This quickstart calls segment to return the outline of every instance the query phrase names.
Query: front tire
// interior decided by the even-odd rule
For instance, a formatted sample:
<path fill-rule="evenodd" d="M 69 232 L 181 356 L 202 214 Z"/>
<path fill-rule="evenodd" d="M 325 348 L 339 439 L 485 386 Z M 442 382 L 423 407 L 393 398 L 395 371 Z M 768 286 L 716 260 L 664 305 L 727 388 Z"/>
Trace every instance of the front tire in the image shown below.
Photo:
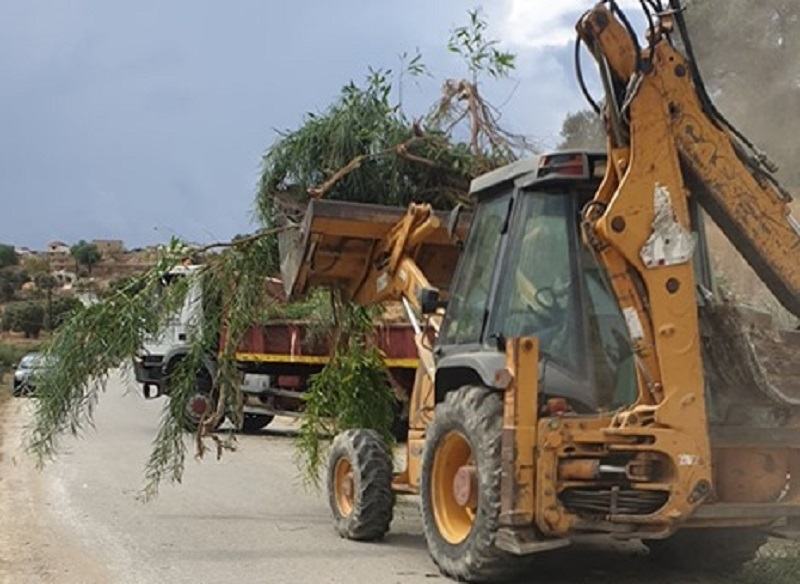
<path fill-rule="evenodd" d="M 393 517 L 394 495 L 391 485 L 393 468 L 390 451 L 384 441 L 376 431 L 359 429 L 346 431 L 337 435 L 333 442 L 328 460 L 327 481 L 330 507 L 333 515 L 335 528 L 341 537 L 354 540 L 371 541 L 381 539 L 388 531 Z"/>
<path fill-rule="evenodd" d="M 436 407 L 434 419 L 428 428 L 422 462 L 421 499 L 423 527 L 431 557 L 446 576 L 471 582 L 484 582 L 508 579 L 518 574 L 520 563 L 519 559 L 495 547 L 494 542 L 499 523 L 500 508 L 502 409 L 501 394 L 484 387 L 467 386 L 452 392 Z"/>
<path fill-rule="evenodd" d="M 191 433 L 196 432 L 200 423 L 206 415 L 210 415 L 217 408 L 217 396 L 213 386 L 213 381 L 210 373 L 204 368 L 196 373 L 194 393 L 189 397 L 184 406 L 181 422 L 184 430 Z M 215 430 L 224 422 L 222 417 L 216 423 L 213 429 Z"/>
<path fill-rule="evenodd" d="M 734 572 L 746 563 L 754 559 L 759 549 L 766 543 L 768 535 L 756 530 L 739 528 L 727 529 L 713 528 L 701 529 L 683 529 L 664 540 L 648 540 L 643 543 L 649 548 L 651 560 L 666 566 L 680 566 L 691 570 L 721 572 Z"/>
<path fill-rule="evenodd" d="M 260 431 L 271 423 L 275 416 L 264 414 L 257 414 L 245 413 L 242 422 L 242 430 L 246 433 L 254 433 Z"/>

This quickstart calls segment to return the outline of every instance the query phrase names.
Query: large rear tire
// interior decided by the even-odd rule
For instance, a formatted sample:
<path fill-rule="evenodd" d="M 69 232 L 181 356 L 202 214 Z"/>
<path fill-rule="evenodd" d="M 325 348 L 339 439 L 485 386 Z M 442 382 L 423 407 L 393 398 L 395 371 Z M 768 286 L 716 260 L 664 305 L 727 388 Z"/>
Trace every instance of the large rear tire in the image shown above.
<path fill-rule="evenodd" d="M 485 582 L 509 579 L 519 574 L 522 564 L 519 558 L 502 551 L 494 545 L 499 523 L 500 508 L 502 407 L 501 394 L 486 388 L 469 386 L 447 394 L 443 402 L 437 405 L 433 423 L 428 427 L 421 469 L 421 502 L 423 526 L 430 554 L 443 573 L 450 577 L 471 582 Z"/>
<path fill-rule="evenodd" d="M 333 515 L 335 528 L 341 537 L 354 540 L 369 541 L 381 539 L 388 531 L 393 517 L 394 495 L 392 488 L 392 459 L 387 445 L 376 431 L 359 429 L 346 431 L 336 436 L 332 445 L 328 461 L 327 480 L 330 507 Z"/>
<path fill-rule="evenodd" d="M 651 559 L 665 566 L 685 568 L 691 570 L 715 572 L 734 572 L 746 563 L 754 559 L 759 549 L 766 543 L 768 536 L 762 532 L 750 529 L 685 529 L 677 532 L 669 538 L 661 540 L 648 540 L 644 543 L 649 549 Z"/>

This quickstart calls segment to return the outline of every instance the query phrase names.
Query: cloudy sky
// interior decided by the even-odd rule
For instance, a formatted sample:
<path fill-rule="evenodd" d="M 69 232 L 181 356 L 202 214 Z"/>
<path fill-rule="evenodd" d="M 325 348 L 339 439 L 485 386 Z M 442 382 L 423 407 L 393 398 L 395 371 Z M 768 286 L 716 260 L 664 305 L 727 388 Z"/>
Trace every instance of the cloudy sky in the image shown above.
<path fill-rule="evenodd" d="M 462 74 L 459 62 L 444 49 L 450 30 L 466 21 L 466 9 L 481 5 L 494 35 L 519 56 L 514 78 L 486 88 L 493 102 L 504 103 L 504 124 L 512 130 L 531 135 L 545 145 L 555 145 L 563 115 L 584 106 L 572 74 L 571 47 L 573 24 L 580 12 L 592 6 L 591 0 L 489 0 L 479 4 L 455 0 L 408 0 L 404 2 L 344 0 L 334 2 L 242 0 L 227 2 L 204 0 L 140 0 L 136 2 L 26 0 L 0 3 L 0 20 L 5 24 L 0 45 L 0 241 L 41 248 L 50 239 L 122 238 L 131 246 L 167 240 L 173 234 L 196 241 L 224 238 L 251 229 L 250 214 L 261 154 L 275 138 L 275 130 L 297 127 L 306 112 L 323 109 L 349 79 L 361 79 L 369 66 L 396 68 L 399 53 L 419 48 L 434 78 L 406 84 L 404 105 L 411 113 L 425 111 L 437 94 L 439 79 Z"/>

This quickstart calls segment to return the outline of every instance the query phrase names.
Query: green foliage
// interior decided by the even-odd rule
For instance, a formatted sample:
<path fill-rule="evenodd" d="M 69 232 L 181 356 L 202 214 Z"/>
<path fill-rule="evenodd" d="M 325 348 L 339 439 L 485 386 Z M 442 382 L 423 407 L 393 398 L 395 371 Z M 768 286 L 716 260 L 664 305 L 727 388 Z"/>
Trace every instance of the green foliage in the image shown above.
<path fill-rule="evenodd" d="M 19 259 L 17 255 L 13 246 L 4 244 L 0 244 L 0 268 L 4 268 L 17 265 L 19 263 Z"/>
<path fill-rule="evenodd" d="M 26 301 L 7 305 L 3 312 L 2 326 L 3 330 L 24 333 L 26 338 L 37 338 L 39 334 L 44 327 L 45 313 L 45 309 L 42 303 L 33 301 Z"/>
<path fill-rule="evenodd" d="M 374 313 L 362 307 L 346 304 L 337 303 L 337 327 L 334 332 L 334 345 L 336 349 L 331 361 L 320 373 L 312 378 L 299 434 L 296 441 L 299 465 L 306 484 L 319 488 L 321 471 L 326 457 L 329 438 L 344 430 L 354 428 L 369 428 L 377 430 L 390 445 L 393 440 L 391 430 L 394 414 L 394 395 L 389 385 L 381 354 L 373 341 Z"/>
<path fill-rule="evenodd" d="M 592 110 L 582 110 L 567 115 L 563 122 L 560 134 L 563 141 L 559 144 L 559 149 L 575 149 L 605 151 L 606 147 L 606 133 L 602 118 Z"/>
<path fill-rule="evenodd" d="M 77 264 L 86 267 L 91 276 L 92 267 L 100 261 L 103 256 L 95 244 L 89 243 L 84 240 L 80 240 L 78 243 L 70 247 L 70 252 Z"/>
<path fill-rule="evenodd" d="M 211 256 L 203 267 L 181 278 L 173 278 L 167 286 L 164 277 L 183 261 L 188 249 L 176 240 L 164 250 L 155 267 L 110 289 L 99 303 L 83 307 L 72 306 L 70 313 L 43 349 L 58 366 L 48 369 L 37 384 L 37 400 L 29 447 L 41 462 L 58 452 L 58 438 L 65 433 L 78 434 L 92 422 L 94 407 L 113 371 L 131 362 L 147 338 L 157 333 L 184 303 L 190 288 L 198 281 L 203 288 L 204 297 L 215 300 L 204 302 L 202 319 L 190 325 L 192 342 L 187 355 L 171 373 L 169 381 L 170 398 L 166 404 L 145 473 L 144 498 L 156 495 L 161 479 L 180 481 L 186 454 L 185 436 L 181 424 L 186 405 L 195 390 L 195 378 L 204 359 L 220 351 L 214 384 L 220 406 L 201 427 L 197 442 L 202 454 L 203 440 L 218 419 L 227 414 L 238 424 L 241 420 L 240 376 L 234 360 L 235 351 L 247 329 L 265 313 L 270 299 L 264 292 L 264 279 L 275 270 L 267 237 L 244 240 L 223 253 Z M 220 332 L 225 329 L 225 341 L 218 347 Z M 228 444 L 218 440 L 218 447 Z"/>
<path fill-rule="evenodd" d="M 262 323 L 273 320 L 289 320 L 318 321 L 329 328 L 334 324 L 330 291 L 323 289 L 317 289 L 308 294 L 305 298 L 292 302 L 271 304 L 262 319 Z"/>
<path fill-rule="evenodd" d="M 34 277 L 39 274 L 50 273 L 50 266 L 49 262 L 45 257 L 35 256 L 28 256 L 23 259 L 22 266 L 27 273 L 32 277 Z"/>
<path fill-rule="evenodd" d="M 86 425 L 91 425 L 94 406 L 100 393 L 104 391 L 111 371 L 130 361 L 146 337 L 155 333 L 167 318 L 182 304 L 187 287 L 179 285 L 171 287 L 168 294 L 156 296 L 161 287 L 161 277 L 180 261 L 182 246 L 173 241 L 154 268 L 140 276 L 141 290 L 132 295 L 121 291 L 108 297 L 102 302 L 75 310 L 44 346 L 44 350 L 57 366 L 47 368 L 39 380 L 33 426 L 29 440 L 29 446 L 40 462 L 56 453 L 58 436 L 66 432 L 77 435 Z"/>
<path fill-rule="evenodd" d="M 514 160 L 519 152 L 530 149 L 526 139 L 504 132 L 498 125 L 499 112 L 482 99 L 477 88 L 477 77 L 484 72 L 496 78 L 506 76 L 514 68 L 514 55 L 497 49 L 498 41 L 486 37 L 487 24 L 477 11 L 471 11 L 469 25 L 455 30 L 448 46 L 465 59 L 474 82 L 447 80 L 442 89 L 443 94 L 427 116 L 419 116 L 413 123 L 400 106 L 391 103 L 393 85 L 390 70 L 371 69 L 365 83 L 345 85 L 336 101 L 322 113 L 308 113 L 299 129 L 282 134 L 264 156 L 257 206 L 262 223 L 268 228 L 287 218 L 296 220 L 309 196 L 406 207 L 410 202 L 428 202 L 439 208 L 448 208 L 457 203 L 466 202 L 470 181 L 477 176 Z M 412 57 L 407 52 L 400 55 L 399 91 L 401 104 L 403 77 L 429 74 L 418 50 Z M 461 123 L 468 125 L 469 141 L 463 142 L 454 138 Z"/>
<path fill-rule="evenodd" d="M 195 277 L 200 279 L 205 299 L 202 326 L 198 324 L 188 337 L 193 340 L 188 354 L 171 376 L 169 388 L 170 395 L 146 470 L 146 482 L 143 495 L 146 500 L 156 495 L 160 481 L 165 477 L 177 482 L 181 480 L 185 451 L 181 420 L 187 404 L 195 390 L 195 377 L 205 357 L 211 352 L 217 355 L 217 370 L 213 382 L 218 401 L 217 410 L 201 423 L 197 444 L 201 457 L 205 449 L 202 437 L 210 433 L 217 421 L 227 415 L 237 428 L 241 426 L 242 397 L 240 388 L 241 376 L 235 363 L 235 353 L 248 329 L 259 320 L 273 301 L 264 291 L 264 280 L 278 268 L 273 262 L 270 237 L 242 240 L 222 254 L 211 257 L 203 269 Z M 232 448 L 232 434 L 225 442 L 214 437 L 219 453 L 222 448 Z M 224 330 L 224 343 L 218 344 L 220 332 Z"/>
<path fill-rule="evenodd" d="M 353 168 L 328 188 L 324 194 L 327 199 L 406 206 L 413 201 L 428 201 L 439 207 L 449 207 L 462 198 L 468 189 L 470 179 L 487 168 L 485 162 L 475 158 L 464 145 L 454 144 L 441 132 L 433 132 L 423 135 L 409 123 L 401 111 L 390 103 L 391 82 L 386 71 L 373 70 L 363 87 L 351 82 L 344 87 L 337 101 L 323 114 L 308 114 L 301 128 L 283 134 L 264 156 L 258 201 L 259 214 L 265 226 L 273 226 L 278 216 L 295 213 L 306 201 L 309 193 L 317 189 L 338 171 L 357 161 Z M 406 148 L 397 149 L 400 144 L 407 144 Z"/>
<path fill-rule="evenodd" d="M 6 269 L 0 269 L 0 302 L 7 302 L 13 299 L 17 290 L 17 280 L 13 271 Z"/>
<path fill-rule="evenodd" d="M 38 289 L 45 290 L 52 290 L 58 286 L 58 282 L 55 277 L 48 273 L 38 273 L 34 275 L 33 281 Z"/>
<path fill-rule="evenodd" d="M 51 328 L 57 328 L 71 316 L 73 312 L 80 310 L 84 306 L 77 298 L 71 297 L 62 297 L 54 300 L 50 308 L 51 314 Z"/>
<path fill-rule="evenodd" d="M 105 291 L 104 296 L 115 295 L 113 294 L 121 293 L 129 295 L 135 294 L 141 291 L 144 285 L 142 279 L 136 276 L 124 276 L 111 281 L 107 290 Z"/>
<path fill-rule="evenodd" d="M 479 9 L 468 11 L 469 21 L 467 25 L 456 28 L 452 33 L 448 41 L 448 50 L 460 56 L 464 61 L 472 78 L 473 84 L 477 84 L 478 78 L 481 73 L 487 73 L 494 78 L 500 78 L 508 76 L 515 67 L 515 54 L 497 49 L 499 41 L 486 37 L 488 23 L 481 15 Z"/>

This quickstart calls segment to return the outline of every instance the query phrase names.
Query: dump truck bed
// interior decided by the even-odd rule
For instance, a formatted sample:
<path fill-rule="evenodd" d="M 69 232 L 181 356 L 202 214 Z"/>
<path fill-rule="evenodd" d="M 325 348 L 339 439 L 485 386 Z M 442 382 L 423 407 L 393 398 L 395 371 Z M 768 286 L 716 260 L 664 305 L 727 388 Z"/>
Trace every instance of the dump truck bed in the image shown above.
<path fill-rule="evenodd" d="M 319 369 L 329 361 L 331 352 L 329 340 L 326 336 L 315 335 L 306 321 L 275 321 L 251 327 L 247 332 L 237 351 L 236 362 L 257 364 L 268 373 L 281 373 L 297 369 L 293 366 L 311 366 Z M 408 323 L 389 323 L 376 325 L 374 331 L 375 343 L 385 356 L 384 361 L 388 368 L 402 368 L 415 370 L 418 362 L 413 328 Z"/>

